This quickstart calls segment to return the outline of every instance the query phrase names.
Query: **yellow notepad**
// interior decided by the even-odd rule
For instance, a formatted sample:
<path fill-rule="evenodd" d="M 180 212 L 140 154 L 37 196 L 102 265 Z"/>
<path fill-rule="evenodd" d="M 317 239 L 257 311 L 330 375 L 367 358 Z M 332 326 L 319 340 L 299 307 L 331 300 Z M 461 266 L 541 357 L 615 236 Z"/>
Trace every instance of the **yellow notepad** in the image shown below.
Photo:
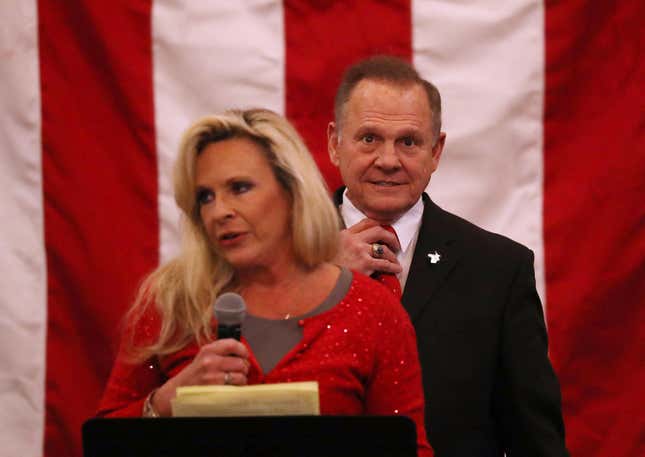
<path fill-rule="evenodd" d="M 178 388 L 176 398 L 171 401 L 173 416 L 180 417 L 192 416 L 211 417 L 286 415 L 320 415 L 318 381 L 303 382 L 266 384 L 247 386 L 214 385 L 210 386 L 190 386 Z"/>

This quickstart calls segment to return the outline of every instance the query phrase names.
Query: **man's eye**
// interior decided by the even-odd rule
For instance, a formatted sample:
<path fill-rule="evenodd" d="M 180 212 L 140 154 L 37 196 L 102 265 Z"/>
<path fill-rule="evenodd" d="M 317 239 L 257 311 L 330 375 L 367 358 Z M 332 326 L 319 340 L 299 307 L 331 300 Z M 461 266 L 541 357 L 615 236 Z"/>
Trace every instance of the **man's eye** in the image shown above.
<path fill-rule="evenodd" d="M 404 137 L 402 140 L 402 142 L 405 146 L 410 147 L 415 145 L 416 143 L 415 139 L 411 137 Z"/>
<path fill-rule="evenodd" d="M 233 192 L 237 194 L 244 193 L 251 189 L 252 188 L 252 184 L 248 182 L 244 181 L 237 181 L 239 182 L 234 182 L 231 184 L 231 188 Z"/>
<path fill-rule="evenodd" d="M 212 201 L 214 197 L 214 193 L 211 191 L 207 189 L 200 189 L 197 191 L 196 198 L 196 203 L 200 206 L 208 203 Z"/>
<path fill-rule="evenodd" d="M 362 137 L 362 141 L 367 144 L 372 144 L 375 140 L 375 136 L 371 134 L 367 134 Z"/>

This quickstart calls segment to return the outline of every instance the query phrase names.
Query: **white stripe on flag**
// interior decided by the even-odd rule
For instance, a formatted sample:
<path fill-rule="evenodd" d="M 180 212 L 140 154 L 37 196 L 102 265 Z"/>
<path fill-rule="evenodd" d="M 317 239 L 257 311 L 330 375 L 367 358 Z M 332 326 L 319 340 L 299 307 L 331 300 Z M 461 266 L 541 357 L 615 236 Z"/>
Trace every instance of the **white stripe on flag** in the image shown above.
<path fill-rule="evenodd" d="M 179 241 L 178 226 L 178 212 L 174 200 L 172 186 L 172 168 L 181 134 L 193 121 L 202 116 L 232 108 L 265 107 L 284 114 L 285 89 L 284 84 L 284 30 L 282 6 L 280 2 L 261 0 L 241 2 L 223 2 L 216 0 L 193 2 L 184 0 L 171 3 L 155 2 L 153 8 L 153 35 L 154 91 L 159 179 L 160 261 L 165 262 L 176 253 Z"/>
<path fill-rule="evenodd" d="M 42 455 L 44 412 L 44 389 L 46 322 L 46 264 L 44 247 L 40 128 L 41 122 L 38 53 L 38 26 L 36 1 L 14 1 L 0 3 L 0 15 L 2 22 L 0 33 L 0 99 L 3 107 L 0 113 L 0 180 L 3 189 L 0 195 L 0 253 L 0 368 L 0 440 L 3 455 L 34 457 Z"/>
<path fill-rule="evenodd" d="M 544 80 L 544 27 L 542 2 L 517 2 L 513 0 L 497 0 L 492 2 L 413 2 L 413 47 L 414 63 L 424 76 L 436 83 L 442 93 L 444 104 L 444 129 L 447 133 L 447 144 L 437 172 L 432 179 L 429 192 L 436 202 L 485 228 L 506 235 L 531 248 L 535 253 L 536 280 L 539 292 L 544 304 L 545 294 L 542 219 L 543 182 L 542 127 Z"/>

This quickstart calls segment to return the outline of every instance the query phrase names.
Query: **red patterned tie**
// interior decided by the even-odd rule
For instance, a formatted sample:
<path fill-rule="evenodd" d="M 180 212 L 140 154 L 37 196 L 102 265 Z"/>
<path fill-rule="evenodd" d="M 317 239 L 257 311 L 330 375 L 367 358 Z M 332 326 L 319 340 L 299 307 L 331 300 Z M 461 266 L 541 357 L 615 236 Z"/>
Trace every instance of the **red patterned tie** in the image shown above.
<path fill-rule="evenodd" d="M 383 272 L 376 272 L 371 276 L 377 280 L 384 284 L 387 288 L 393 292 L 397 299 L 401 299 L 402 293 L 401 286 L 399 281 L 395 274 Z M 392 233 L 398 239 L 396 232 L 391 225 L 382 225 L 382 227 Z"/>

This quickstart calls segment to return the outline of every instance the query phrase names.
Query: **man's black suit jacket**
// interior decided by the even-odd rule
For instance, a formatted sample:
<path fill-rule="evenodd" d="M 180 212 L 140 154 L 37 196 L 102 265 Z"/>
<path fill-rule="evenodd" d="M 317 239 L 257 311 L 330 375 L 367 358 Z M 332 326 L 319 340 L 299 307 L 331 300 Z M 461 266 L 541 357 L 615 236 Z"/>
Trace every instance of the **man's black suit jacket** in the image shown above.
<path fill-rule="evenodd" d="M 402 300 L 416 330 L 426 401 L 426 425 L 429 439 L 438 457 L 469 456 L 529 456 L 558 457 L 568 455 L 565 447 L 559 385 L 547 355 L 547 336 L 540 299 L 536 292 L 532 251 L 508 238 L 488 232 L 440 208 L 423 193 L 424 209 L 422 223 Z M 343 187 L 335 193 L 336 205 L 342 204 Z M 430 262 L 429 253 L 441 255 L 437 263 Z"/>

